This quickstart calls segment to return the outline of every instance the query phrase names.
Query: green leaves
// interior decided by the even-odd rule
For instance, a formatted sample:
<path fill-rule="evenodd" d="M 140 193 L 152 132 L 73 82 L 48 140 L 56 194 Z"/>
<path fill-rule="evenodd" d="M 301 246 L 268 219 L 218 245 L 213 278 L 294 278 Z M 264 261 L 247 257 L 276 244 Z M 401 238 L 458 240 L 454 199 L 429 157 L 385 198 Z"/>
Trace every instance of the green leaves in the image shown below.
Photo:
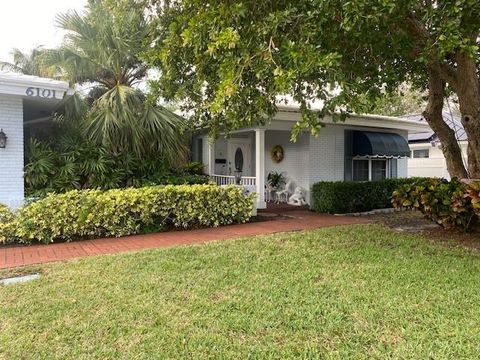
<path fill-rule="evenodd" d="M 26 191 L 29 195 L 42 196 L 50 192 L 57 192 L 61 193 L 75 189 L 108 189 L 121 187 L 169 184 L 197 184 L 208 183 L 209 178 L 202 174 L 203 165 L 188 165 L 185 169 L 178 165 L 179 156 L 182 152 L 177 152 L 177 168 L 171 168 L 168 161 L 161 157 L 162 149 L 147 157 L 141 158 L 130 152 L 111 153 L 108 148 L 87 140 L 80 135 L 75 136 L 71 130 L 64 134 L 53 133 L 56 139 L 53 144 L 32 140 L 27 144 L 26 153 L 25 179 Z M 166 132 L 161 135 L 167 137 L 170 133 Z"/>
<path fill-rule="evenodd" d="M 271 120 L 276 111 L 278 96 L 290 95 L 298 104 L 306 104 L 322 99 L 323 111 L 317 116 L 311 116 L 308 111 L 302 111 L 302 123 L 295 127 L 294 138 L 299 129 L 312 129 L 314 133 L 321 127 L 321 116 L 341 111 L 350 112 L 366 112 L 365 96 L 372 105 L 385 94 L 385 88 L 391 90 L 408 81 L 423 90 L 427 85 L 426 64 L 436 61 L 451 66 L 457 51 L 463 51 L 478 59 L 478 46 L 476 42 L 479 31 L 480 6 L 478 1 L 466 0 L 447 2 L 375 0 L 341 1 L 336 0 L 314 1 L 310 0 L 286 1 L 246 0 L 231 2 L 185 0 L 180 2 L 159 3 L 155 19 L 154 46 L 146 55 L 151 66 L 158 67 L 163 75 L 157 83 L 158 96 L 179 101 L 191 112 L 194 123 L 208 126 L 214 136 L 220 129 L 227 131 Z"/>
<path fill-rule="evenodd" d="M 397 188 L 393 193 L 392 202 L 394 207 L 416 209 L 420 211 L 428 218 L 446 228 L 457 227 L 467 232 L 472 225 L 480 220 L 480 212 L 477 206 L 480 193 L 480 182 L 474 182 L 466 184 L 456 179 L 449 181 L 433 178 L 417 179 L 413 184 L 405 184 Z"/>
<path fill-rule="evenodd" d="M 150 25 L 147 21 L 142 3 L 134 0 L 123 0 L 119 2 L 103 0 L 88 3 L 85 13 L 71 12 L 57 16 L 58 25 L 66 32 L 63 45 L 58 49 L 48 50 L 45 56 L 46 62 L 55 67 L 62 77 L 76 84 L 94 84 L 85 99 L 77 94 L 65 100 L 65 110 L 60 116 L 63 120 L 80 124 L 89 140 L 101 145 L 112 153 L 133 152 L 140 158 L 145 158 L 154 154 L 172 163 L 187 152 L 185 131 L 187 127 L 184 119 L 159 105 L 154 101 L 147 101 L 144 93 L 138 89 L 137 84 L 145 79 L 147 67 L 139 57 L 149 46 Z"/>
<path fill-rule="evenodd" d="M 387 179 L 378 181 L 360 182 L 345 182 L 341 181 L 333 182 L 319 182 L 314 184 L 312 191 L 313 203 L 312 207 L 316 212 L 339 213 L 347 213 L 369 211 L 374 209 L 391 207 L 391 199 L 392 193 L 397 187 L 414 183 L 417 179 L 407 178 L 403 179 Z M 409 199 L 405 199 L 407 207 L 413 204 Z"/>
<path fill-rule="evenodd" d="M 15 242 L 25 243 L 38 242 L 49 243 L 57 241 L 68 241 L 84 238 L 113 236 L 117 237 L 173 227 L 187 228 L 217 226 L 245 222 L 252 216 L 254 195 L 245 196 L 242 189 L 234 186 L 220 187 L 213 185 L 169 185 L 165 186 L 120 189 L 106 191 L 94 190 L 72 191 L 62 194 L 51 194 L 44 198 L 22 208 L 14 215 L 0 205 L 0 242 Z"/>
<path fill-rule="evenodd" d="M 37 46 L 28 53 L 22 51 L 16 48 L 14 48 L 11 52 L 13 59 L 12 63 L 1 61 L 0 64 L 0 70 L 11 71 L 17 72 L 29 75 L 33 75 L 45 77 L 54 77 L 58 74 L 55 73 L 55 68 L 50 66 L 45 62 L 46 56 L 48 51 L 41 46 Z"/>

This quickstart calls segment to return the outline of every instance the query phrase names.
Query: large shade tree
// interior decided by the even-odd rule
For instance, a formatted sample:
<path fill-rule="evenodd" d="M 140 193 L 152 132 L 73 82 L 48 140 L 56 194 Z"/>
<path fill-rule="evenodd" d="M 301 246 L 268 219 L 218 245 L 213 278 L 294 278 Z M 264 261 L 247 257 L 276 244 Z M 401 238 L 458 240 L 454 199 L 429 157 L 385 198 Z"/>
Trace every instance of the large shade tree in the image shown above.
<path fill-rule="evenodd" d="M 145 81 L 148 67 L 138 58 L 140 54 L 148 49 L 148 41 L 150 28 L 145 16 L 143 2 L 132 0 L 111 1 L 107 0 L 89 0 L 84 13 L 70 12 L 58 16 L 58 24 L 66 33 L 62 47 L 50 50 L 44 56 L 44 63 L 50 67 L 55 67 L 58 76 L 78 86 L 87 93 L 87 97 L 74 96 L 69 99 L 65 107 L 66 111 L 65 119 L 79 120 L 90 138 L 106 147 L 115 153 L 134 151 L 140 157 L 154 154 L 165 157 L 173 162 L 179 159 L 185 151 L 185 124 L 184 119 L 152 101 L 148 101 L 144 92 L 140 90 L 138 85 Z"/>
<path fill-rule="evenodd" d="M 451 176 L 480 178 L 480 103 L 479 60 L 480 2 L 476 0 L 359 0 L 351 1 L 329 0 L 240 0 L 236 1 L 198 0 L 153 1 L 157 24 L 154 36 L 155 46 L 147 55 L 150 63 L 162 69 L 162 77 L 157 84 L 157 90 L 163 97 L 179 99 L 199 123 L 208 124 L 213 134 L 221 128 L 227 130 L 267 120 L 275 114 L 278 95 L 290 94 L 300 104 L 304 120 L 294 128 L 293 136 L 305 127 L 317 131 L 321 126 L 321 118 L 327 113 L 366 112 L 370 110 L 365 104 L 365 96 L 373 105 L 376 98 L 406 82 L 428 92 L 428 103 L 423 114 L 441 141 Z M 468 168 L 464 166 L 455 134 L 442 119 L 443 100 L 450 95 L 456 96 L 468 138 Z M 323 110 L 317 114 L 309 110 L 309 104 L 320 99 L 324 104 Z"/>

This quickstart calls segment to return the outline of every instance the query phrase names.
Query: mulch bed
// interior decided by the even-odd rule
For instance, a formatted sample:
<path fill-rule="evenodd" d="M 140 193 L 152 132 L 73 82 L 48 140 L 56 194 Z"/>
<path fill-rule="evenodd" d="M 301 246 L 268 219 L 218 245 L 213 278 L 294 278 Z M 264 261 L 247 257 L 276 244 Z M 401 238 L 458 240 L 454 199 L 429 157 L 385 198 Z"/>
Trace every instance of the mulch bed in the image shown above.
<path fill-rule="evenodd" d="M 391 213 L 368 215 L 362 216 L 376 223 L 385 225 L 395 230 L 405 232 L 419 233 L 425 237 L 428 241 L 448 245 L 460 246 L 471 249 L 480 250 L 480 229 L 475 229 L 467 233 L 461 231 L 456 229 L 446 230 L 429 220 L 424 218 L 423 214 L 417 211 L 400 211 Z"/>

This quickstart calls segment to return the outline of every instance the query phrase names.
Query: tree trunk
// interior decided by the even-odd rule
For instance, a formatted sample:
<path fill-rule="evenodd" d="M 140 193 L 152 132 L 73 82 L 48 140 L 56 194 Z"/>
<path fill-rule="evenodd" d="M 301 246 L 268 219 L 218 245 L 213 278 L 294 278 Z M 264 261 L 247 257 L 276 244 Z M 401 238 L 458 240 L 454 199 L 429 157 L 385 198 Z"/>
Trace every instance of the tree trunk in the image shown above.
<path fill-rule="evenodd" d="M 446 124 L 443 118 L 443 109 L 445 93 L 445 85 L 438 72 L 433 66 L 428 66 L 429 81 L 428 102 L 427 107 L 423 114 L 424 117 L 432 129 L 438 136 L 442 146 L 442 150 L 445 157 L 448 171 L 451 177 L 463 178 L 467 178 L 467 172 L 463 163 L 461 150 L 456 138 L 455 132 Z"/>
<path fill-rule="evenodd" d="M 467 150 L 468 160 L 468 169 L 469 177 L 475 179 L 480 179 L 480 82 L 477 74 L 476 65 L 474 59 L 463 53 L 459 53 L 456 58 L 457 62 L 457 67 L 458 79 L 456 83 L 455 90 L 458 97 L 462 119 L 462 124 L 466 132 L 468 140 L 468 146 Z"/>

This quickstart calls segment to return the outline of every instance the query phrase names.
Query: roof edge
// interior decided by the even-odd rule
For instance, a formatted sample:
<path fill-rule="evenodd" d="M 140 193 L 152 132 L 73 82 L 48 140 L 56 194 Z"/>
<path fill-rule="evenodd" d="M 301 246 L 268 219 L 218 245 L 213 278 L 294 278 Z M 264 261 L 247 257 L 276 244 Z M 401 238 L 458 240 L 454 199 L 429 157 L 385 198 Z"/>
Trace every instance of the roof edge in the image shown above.
<path fill-rule="evenodd" d="M 37 76 L 13 73 L 9 72 L 0 72 L 0 84 L 7 85 L 22 86 L 40 86 L 52 88 L 58 90 L 67 91 L 70 87 L 68 82 L 64 81 L 41 77 Z"/>

